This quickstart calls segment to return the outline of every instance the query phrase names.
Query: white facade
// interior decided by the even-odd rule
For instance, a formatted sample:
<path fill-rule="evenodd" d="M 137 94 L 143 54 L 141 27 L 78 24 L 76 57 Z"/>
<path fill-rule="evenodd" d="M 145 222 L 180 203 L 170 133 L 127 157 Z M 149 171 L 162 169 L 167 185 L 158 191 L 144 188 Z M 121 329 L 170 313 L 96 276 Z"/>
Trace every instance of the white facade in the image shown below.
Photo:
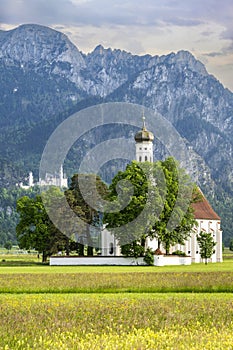
<path fill-rule="evenodd" d="M 191 257 L 192 263 L 199 263 L 203 261 L 200 255 L 200 249 L 197 240 L 197 235 L 202 231 L 209 233 L 212 235 L 214 242 L 216 242 L 215 251 L 211 258 L 207 260 L 214 263 L 217 262 L 222 262 L 222 232 L 220 227 L 220 223 L 219 219 L 200 219 L 196 218 L 197 225 L 191 233 L 190 238 L 188 238 L 184 245 L 177 244 L 171 248 L 170 253 L 179 250 L 185 253 L 186 255 Z M 103 256 L 120 256 L 120 248 L 116 240 L 112 234 L 108 230 L 104 229 L 102 232 L 101 247 L 101 251 Z M 150 247 L 155 251 L 158 247 L 158 240 L 156 239 L 151 240 L 147 237 L 146 247 Z M 160 245 L 161 252 L 165 254 L 165 249 Z"/>
<path fill-rule="evenodd" d="M 153 162 L 153 143 L 150 141 L 145 141 L 141 143 L 136 143 L 136 160 L 139 162 L 144 162 L 146 161 Z"/>

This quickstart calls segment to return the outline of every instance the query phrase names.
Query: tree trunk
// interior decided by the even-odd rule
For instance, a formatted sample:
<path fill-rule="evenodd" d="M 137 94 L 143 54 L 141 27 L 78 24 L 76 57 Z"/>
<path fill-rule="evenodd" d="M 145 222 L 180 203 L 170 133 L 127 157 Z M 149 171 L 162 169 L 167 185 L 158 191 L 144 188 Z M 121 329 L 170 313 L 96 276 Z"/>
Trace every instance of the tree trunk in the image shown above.
<path fill-rule="evenodd" d="M 66 251 L 66 255 L 69 256 L 70 251 L 69 244 L 69 240 L 67 237 L 65 249 Z"/>
<path fill-rule="evenodd" d="M 170 246 L 167 242 L 165 245 L 166 255 L 169 255 L 170 247 Z"/>
<path fill-rule="evenodd" d="M 159 239 L 158 240 L 158 247 L 159 251 L 161 247 L 161 243 Z"/>
<path fill-rule="evenodd" d="M 87 255 L 89 256 L 93 256 L 93 247 L 92 246 L 88 246 L 87 251 Z"/>
<path fill-rule="evenodd" d="M 144 238 L 141 238 L 141 245 L 144 249 L 145 248 L 146 238 L 142 237 Z"/>
<path fill-rule="evenodd" d="M 78 246 L 78 255 L 80 256 L 84 256 L 84 244 L 79 243 Z"/>
<path fill-rule="evenodd" d="M 143 251 L 140 255 L 141 257 L 144 256 L 145 250 L 146 240 L 147 239 L 143 237 L 142 239 L 141 237 L 141 246 L 143 247 Z"/>
<path fill-rule="evenodd" d="M 89 256 L 93 256 L 93 244 L 90 233 L 89 229 L 89 225 L 88 224 L 86 230 L 87 244 L 88 242 L 87 255 Z"/>
<path fill-rule="evenodd" d="M 45 263 L 47 260 L 47 255 L 45 251 L 43 251 L 42 254 L 42 263 Z"/>

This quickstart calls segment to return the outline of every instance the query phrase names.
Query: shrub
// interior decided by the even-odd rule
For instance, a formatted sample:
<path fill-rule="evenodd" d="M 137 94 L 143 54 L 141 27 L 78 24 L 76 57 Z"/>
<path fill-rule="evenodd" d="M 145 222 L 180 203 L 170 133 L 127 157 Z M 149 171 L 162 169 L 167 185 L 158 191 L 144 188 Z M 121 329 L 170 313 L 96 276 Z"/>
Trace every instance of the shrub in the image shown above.
<path fill-rule="evenodd" d="M 177 251 L 172 252 L 172 255 L 185 256 L 186 256 L 185 252 L 179 250 L 175 250 Z"/>
<path fill-rule="evenodd" d="M 147 265 L 152 266 L 154 265 L 154 256 L 153 252 L 151 248 L 147 248 L 146 252 L 145 253 L 144 259 L 143 259 Z"/>

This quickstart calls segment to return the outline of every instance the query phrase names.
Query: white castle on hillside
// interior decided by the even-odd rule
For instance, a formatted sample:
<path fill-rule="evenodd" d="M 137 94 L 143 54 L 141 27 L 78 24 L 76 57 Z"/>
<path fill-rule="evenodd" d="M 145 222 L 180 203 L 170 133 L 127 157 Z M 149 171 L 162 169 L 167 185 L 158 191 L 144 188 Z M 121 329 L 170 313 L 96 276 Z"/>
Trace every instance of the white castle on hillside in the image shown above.
<path fill-rule="evenodd" d="M 29 172 L 28 180 L 28 184 L 26 185 L 25 186 L 22 182 L 17 185 L 21 188 L 28 189 L 34 186 L 38 186 L 42 187 L 43 186 L 54 186 L 62 188 L 67 188 L 68 186 L 68 179 L 64 175 L 63 170 L 63 166 L 61 165 L 59 172 L 60 173 L 51 174 L 47 173 L 45 174 L 45 178 L 43 179 L 40 178 L 39 181 L 34 183 L 33 174 L 32 172 Z"/>

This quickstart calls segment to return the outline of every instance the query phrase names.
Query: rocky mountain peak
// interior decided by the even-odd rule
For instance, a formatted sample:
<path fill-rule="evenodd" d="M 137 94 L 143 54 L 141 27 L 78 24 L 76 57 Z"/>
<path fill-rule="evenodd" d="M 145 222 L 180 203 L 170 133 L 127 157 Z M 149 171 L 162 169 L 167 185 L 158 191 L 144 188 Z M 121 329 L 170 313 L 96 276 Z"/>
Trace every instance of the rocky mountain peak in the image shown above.
<path fill-rule="evenodd" d="M 208 73 L 203 63 L 202 63 L 193 56 L 189 51 L 181 50 L 176 53 L 173 52 L 167 55 L 164 55 L 159 58 L 159 62 L 171 65 L 174 64 L 179 68 L 182 69 L 188 69 L 204 76 L 208 75 Z"/>
<path fill-rule="evenodd" d="M 99 55 L 103 55 L 104 54 L 106 50 L 102 45 L 98 45 L 98 47 L 97 45 L 93 51 L 93 54 Z"/>
<path fill-rule="evenodd" d="M 54 62 L 67 62 L 76 67 L 76 70 L 86 65 L 82 55 L 79 51 L 66 35 L 62 33 L 44 26 L 33 24 L 25 24 L 4 33 L 0 33 L 1 48 L 0 49 L 0 58 L 5 58 L 5 63 L 19 63 L 24 66 L 28 64 L 40 65 L 51 64 Z"/>

